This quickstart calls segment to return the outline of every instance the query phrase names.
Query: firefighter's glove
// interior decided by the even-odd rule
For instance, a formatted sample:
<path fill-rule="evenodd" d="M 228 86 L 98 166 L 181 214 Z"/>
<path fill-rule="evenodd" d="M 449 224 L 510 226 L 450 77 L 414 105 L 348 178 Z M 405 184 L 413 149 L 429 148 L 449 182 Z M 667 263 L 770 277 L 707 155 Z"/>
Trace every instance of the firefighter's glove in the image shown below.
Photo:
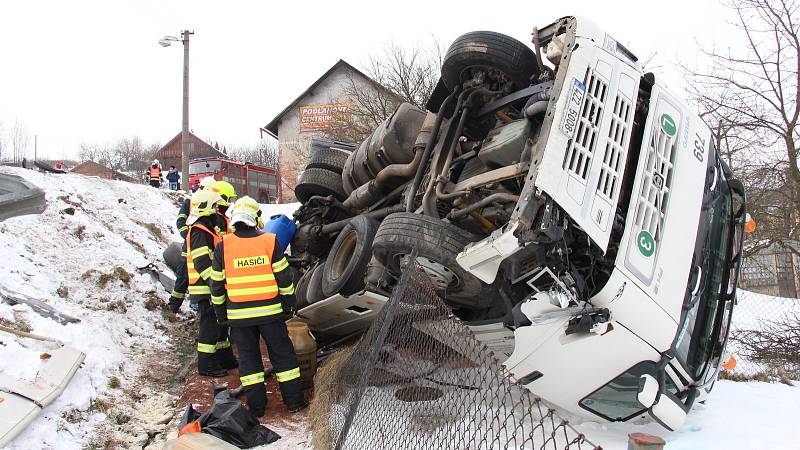
<path fill-rule="evenodd" d="M 225 308 L 214 308 L 216 317 L 217 324 L 220 326 L 229 326 L 229 320 L 228 322 L 227 312 Z"/>
<path fill-rule="evenodd" d="M 282 296 L 282 307 L 287 320 L 295 316 L 296 310 L 296 299 L 294 295 L 289 296 Z"/>

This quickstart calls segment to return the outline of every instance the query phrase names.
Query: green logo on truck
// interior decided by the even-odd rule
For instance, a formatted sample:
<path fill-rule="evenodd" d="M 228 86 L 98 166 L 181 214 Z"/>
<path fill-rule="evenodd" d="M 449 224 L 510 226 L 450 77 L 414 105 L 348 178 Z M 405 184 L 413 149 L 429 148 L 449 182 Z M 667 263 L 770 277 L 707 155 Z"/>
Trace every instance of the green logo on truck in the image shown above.
<path fill-rule="evenodd" d="M 639 251 L 646 257 L 650 257 L 654 253 L 655 247 L 655 243 L 653 237 L 648 231 L 644 230 L 638 234 L 637 239 L 637 243 Z"/>
<path fill-rule="evenodd" d="M 677 126 L 673 118 L 669 115 L 665 113 L 661 116 L 660 120 L 660 124 L 663 132 L 672 138 L 676 134 L 677 130 Z"/>

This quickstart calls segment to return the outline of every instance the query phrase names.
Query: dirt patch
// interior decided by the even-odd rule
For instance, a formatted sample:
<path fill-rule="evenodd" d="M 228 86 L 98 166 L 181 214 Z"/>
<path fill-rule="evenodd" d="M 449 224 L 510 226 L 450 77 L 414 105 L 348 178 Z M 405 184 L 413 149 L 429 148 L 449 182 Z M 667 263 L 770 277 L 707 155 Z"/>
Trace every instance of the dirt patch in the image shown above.
<path fill-rule="evenodd" d="M 78 240 L 82 242 L 84 239 L 84 234 L 86 229 L 85 225 L 81 224 L 72 232 L 73 236 L 75 236 Z"/>
<path fill-rule="evenodd" d="M 125 301 L 121 299 L 118 299 L 118 300 L 111 302 L 106 305 L 106 310 L 111 311 L 117 311 L 121 313 L 127 313 L 127 305 Z"/>
<path fill-rule="evenodd" d="M 136 250 L 145 255 L 147 255 L 147 253 L 143 245 L 127 236 L 123 236 L 123 239 L 135 248 Z"/>
<path fill-rule="evenodd" d="M 61 195 L 63 196 L 58 196 L 57 199 L 60 200 L 65 203 L 79 209 L 83 209 L 83 207 L 82 203 L 72 200 L 66 195 Z"/>
<path fill-rule="evenodd" d="M 142 222 L 133 220 L 134 222 L 148 230 L 153 237 L 158 241 L 166 243 L 167 241 L 161 228 L 157 225 L 153 223 Z"/>
<path fill-rule="evenodd" d="M 14 322 L 14 328 L 20 331 L 29 333 L 33 331 L 33 329 L 29 321 L 24 317 L 24 313 L 22 311 L 18 311 L 14 310 L 13 312 Z"/>
<path fill-rule="evenodd" d="M 130 283 L 133 277 L 131 273 L 119 266 L 116 266 L 112 272 L 100 274 L 97 282 L 100 287 L 104 288 L 111 282 L 118 279 L 126 288 L 130 287 Z M 97 273 L 96 271 L 91 270 L 84 273 L 81 278 L 85 279 L 88 278 Z"/>
<path fill-rule="evenodd" d="M 60 212 L 70 215 L 74 215 L 76 211 L 77 210 L 73 207 L 68 207 L 64 209 Z"/>
<path fill-rule="evenodd" d="M 278 384 L 274 376 L 270 376 L 266 382 L 267 398 L 267 407 L 265 415 L 259 420 L 263 425 L 277 432 L 283 438 L 277 442 L 280 448 L 303 448 L 308 441 L 306 437 L 310 430 L 309 421 L 310 414 L 309 409 L 293 414 L 289 412 L 283 402 Z M 212 381 L 219 383 L 225 383 L 232 389 L 240 386 L 238 369 L 230 370 L 225 377 L 217 378 L 204 377 L 197 375 L 196 361 L 189 367 L 187 379 L 180 393 L 178 405 L 182 408 L 190 403 L 200 405 L 196 408 L 200 411 L 206 411 L 213 402 Z M 266 348 L 262 342 L 262 354 L 263 362 L 265 369 L 271 367 L 267 354 Z M 304 394 L 311 401 L 314 396 L 314 389 L 307 389 Z M 245 404 L 245 398 L 243 394 L 239 399 Z"/>
<path fill-rule="evenodd" d="M 56 293 L 60 298 L 64 299 L 68 297 L 69 296 L 69 292 L 68 287 L 62 284 L 56 289 Z"/>
<path fill-rule="evenodd" d="M 166 306 L 155 291 L 150 291 L 145 294 L 146 298 L 144 304 L 145 308 L 150 311 L 153 311 L 160 308 L 166 310 Z"/>

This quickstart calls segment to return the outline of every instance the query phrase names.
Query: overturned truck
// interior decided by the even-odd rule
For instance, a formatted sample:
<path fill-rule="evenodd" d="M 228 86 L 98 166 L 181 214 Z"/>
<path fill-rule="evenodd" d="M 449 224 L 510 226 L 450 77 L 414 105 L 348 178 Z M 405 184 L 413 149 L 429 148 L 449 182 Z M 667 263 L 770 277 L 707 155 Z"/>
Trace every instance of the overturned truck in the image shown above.
<path fill-rule="evenodd" d="M 506 358 L 505 365 L 521 383 L 536 394 L 576 414 L 611 421 L 625 421 L 648 414 L 670 430 L 679 426 L 694 403 L 708 396 L 723 360 L 738 277 L 745 212 L 745 192 L 716 150 L 712 132 L 693 111 L 652 74 L 643 72 L 637 56 L 586 19 L 567 17 L 533 32 L 533 48 L 502 34 L 483 31 L 467 33 L 453 43 L 444 58 L 439 81 L 425 111 L 404 103 L 359 146 L 314 139 L 309 164 L 295 189 L 302 206 L 295 215 L 298 226 L 292 245 L 291 263 L 298 273 L 299 316 L 315 323 L 317 332 L 332 339 L 363 328 L 391 291 L 411 253 L 457 317 L 471 325 L 477 336 Z"/>

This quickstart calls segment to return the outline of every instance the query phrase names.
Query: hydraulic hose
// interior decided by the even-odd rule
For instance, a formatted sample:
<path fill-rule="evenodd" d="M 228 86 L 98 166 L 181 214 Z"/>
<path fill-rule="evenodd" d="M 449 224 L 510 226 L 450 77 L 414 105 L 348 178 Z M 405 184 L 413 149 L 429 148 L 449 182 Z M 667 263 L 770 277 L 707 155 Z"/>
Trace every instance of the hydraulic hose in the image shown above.
<path fill-rule="evenodd" d="M 447 156 L 439 177 L 436 181 L 436 194 L 437 198 L 443 200 L 458 197 L 467 193 L 465 192 L 457 192 L 446 194 L 443 191 L 446 178 L 451 166 L 456 147 L 459 143 L 460 136 L 462 132 L 475 96 L 481 93 L 488 92 L 484 89 L 477 89 L 468 96 L 452 141 L 447 152 Z"/>
<path fill-rule="evenodd" d="M 462 209 L 451 212 L 447 217 L 448 219 L 455 220 L 460 219 L 468 215 L 472 212 L 487 206 L 496 202 L 501 203 L 517 202 L 519 200 L 519 196 L 507 193 L 496 193 L 490 195 L 485 198 Z"/>
<path fill-rule="evenodd" d="M 415 176 L 406 202 L 405 209 L 406 212 L 411 212 L 413 206 L 413 202 L 420 184 L 428 161 L 431 155 L 432 150 L 435 145 L 444 115 L 445 111 L 453 99 L 457 91 L 453 91 L 442 103 L 436 117 L 431 133 L 431 137 L 424 150 L 422 156 L 420 163 L 417 168 Z"/>

